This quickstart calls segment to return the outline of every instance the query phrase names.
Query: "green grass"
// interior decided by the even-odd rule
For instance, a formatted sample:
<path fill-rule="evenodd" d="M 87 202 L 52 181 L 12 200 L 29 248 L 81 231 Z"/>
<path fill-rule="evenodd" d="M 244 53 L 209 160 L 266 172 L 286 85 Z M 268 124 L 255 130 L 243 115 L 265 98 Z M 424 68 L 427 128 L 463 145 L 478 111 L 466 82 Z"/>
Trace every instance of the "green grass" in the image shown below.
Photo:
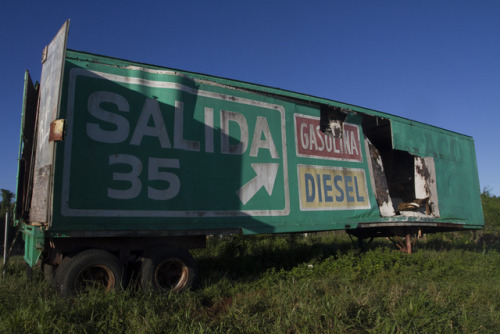
<path fill-rule="evenodd" d="M 145 294 L 136 289 L 102 295 L 94 292 L 71 299 L 60 299 L 42 279 L 41 271 L 35 269 L 31 283 L 26 279 L 22 259 L 14 259 L 8 269 L 6 277 L 0 281 L 0 333 L 258 333 L 496 333 L 500 327 L 500 245 L 498 238 L 481 238 L 482 233 L 436 234 L 418 242 L 414 255 L 400 254 L 389 241 L 379 239 L 368 245 L 365 252 L 360 252 L 344 233 L 327 233 L 311 235 L 307 239 L 300 236 L 259 236 L 216 238 L 209 239 L 207 249 L 193 252 L 199 263 L 201 277 L 194 290 L 178 295 L 163 295 Z"/>

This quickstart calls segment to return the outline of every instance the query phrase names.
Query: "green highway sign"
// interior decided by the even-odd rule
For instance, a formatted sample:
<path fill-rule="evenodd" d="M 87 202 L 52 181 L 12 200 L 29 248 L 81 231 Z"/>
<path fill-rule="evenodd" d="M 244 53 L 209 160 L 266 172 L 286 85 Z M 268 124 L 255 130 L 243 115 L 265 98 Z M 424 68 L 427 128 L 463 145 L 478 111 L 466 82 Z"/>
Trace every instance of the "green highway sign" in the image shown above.
<path fill-rule="evenodd" d="M 236 95 L 231 91 L 205 85 L 171 71 L 154 71 L 138 67 L 129 75 L 90 70 L 75 66 L 69 70 L 66 110 L 67 127 L 64 150 L 61 211 L 64 216 L 192 217 L 229 216 L 271 216 L 288 215 L 290 208 L 286 138 L 285 108 L 281 105 Z"/>

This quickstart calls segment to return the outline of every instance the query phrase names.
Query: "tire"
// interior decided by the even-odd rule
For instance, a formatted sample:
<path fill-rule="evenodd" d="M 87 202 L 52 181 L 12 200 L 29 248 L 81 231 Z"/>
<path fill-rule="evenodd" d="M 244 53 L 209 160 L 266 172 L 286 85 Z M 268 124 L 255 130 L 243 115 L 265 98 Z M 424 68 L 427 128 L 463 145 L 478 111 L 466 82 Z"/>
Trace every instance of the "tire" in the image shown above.
<path fill-rule="evenodd" d="M 54 288 L 56 287 L 56 281 L 55 277 L 57 268 L 57 266 L 44 262 L 42 262 L 42 270 L 44 278 L 49 285 Z"/>
<path fill-rule="evenodd" d="M 69 256 L 65 256 L 62 260 L 61 262 L 56 269 L 55 276 L 55 287 L 58 292 L 59 292 L 63 277 L 65 276 L 66 269 L 70 267 L 71 261 L 71 257 Z"/>
<path fill-rule="evenodd" d="M 122 266 L 117 257 L 103 250 L 95 249 L 91 249 L 82 252 L 70 258 L 65 258 L 58 267 L 55 278 L 56 282 L 56 288 L 59 294 L 64 297 L 68 297 L 93 289 L 100 289 L 105 292 L 119 289 L 124 286 L 124 271 Z"/>
<path fill-rule="evenodd" d="M 159 246 L 161 247 L 151 248 L 143 257 L 141 269 L 141 285 L 144 291 L 169 292 L 177 293 L 185 290 L 191 287 L 197 273 L 197 267 L 196 262 L 189 252 L 182 248 L 174 246 Z"/>

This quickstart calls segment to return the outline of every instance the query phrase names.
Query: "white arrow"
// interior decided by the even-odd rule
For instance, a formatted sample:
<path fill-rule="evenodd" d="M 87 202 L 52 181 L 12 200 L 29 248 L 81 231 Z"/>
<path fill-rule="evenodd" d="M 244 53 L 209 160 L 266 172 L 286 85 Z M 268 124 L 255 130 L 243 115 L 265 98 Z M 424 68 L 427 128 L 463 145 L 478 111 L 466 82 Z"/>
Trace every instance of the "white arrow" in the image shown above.
<path fill-rule="evenodd" d="M 276 177 L 279 165 L 279 163 L 253 163 L 251 165 L 257 175 L 251 180 L 238 190 L 236 192 L 241 201 L 244 205 L 253 198 L 254 195 L 264 186 L 270 196 L 272 193 Z"/>

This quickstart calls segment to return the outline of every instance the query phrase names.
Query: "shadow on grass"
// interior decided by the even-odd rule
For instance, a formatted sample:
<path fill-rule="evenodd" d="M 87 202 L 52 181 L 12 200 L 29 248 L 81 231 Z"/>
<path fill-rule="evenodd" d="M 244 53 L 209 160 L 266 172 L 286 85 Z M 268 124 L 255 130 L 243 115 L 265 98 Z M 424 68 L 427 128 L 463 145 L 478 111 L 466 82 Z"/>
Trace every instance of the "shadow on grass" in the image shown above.
<path fill-rule="evenodd" d="M 305 238 L 299 235 L 237 236 L 228 236 L 221 239 L 209 240 L 207 250 L 203 251 L 201 255 L 197 257 L 200 273 L 202 277 L 207 273 L 217 272 L 232 280 L 246 280 L 272 269 L 277 270 L 289 270 L 302 263 L 317 262 L 332 256 L 336 256 L 358 248 L 347 238 L 330 243 L 314 237 Z"/>
<path fill-rule="evenodd" d="M 243 283 L 255 280 L 268 271 L 289 271 L 302 265 L 316 265 L 329 258 L 338 259 L 347 254 L 354 257 L 358 255 L 362 257 L 363 252 L 368 252 L 382 250 L 392 252 L 398 252 L 397 248 L 388 240 L 384 238 L 378 238 L 369 243 L 365 241 L 363 251 L 359 246 L 356 238 L 350 239 L 345 232 L 310 233 L 306 238 L 302 234 L 290 235 L 260 235 L 244 236 L 238 235 L 210 238 L 207 242 L 207 249 L 193 251 L 199 267 L 199 280 L 195 287 L 201 287 L 211 282 L 217 282 L 224 280 Z M 480 253 L 500 252 L 500 235 L 496 232 L 480 232 L 442 233 L 427 235 L 425 239 L 419 239 L 414 247 L 415 252 L 424 251 L 443 252 L 457 250 Z M 21 277 L 25 275 L 25 264 L 21 257 L 14 257 L 11 264 L 16 264 L 7 267 L 7 274 Z M 137 276 L 133 276 L 129 281 L 129 287 L 133 290 L 140 291 Z M 33 269 L 34 280 L 44 278 L 39 267 Z"/>
<path fill-rule="evenodd" d="M 431 236 L 419 243 L 417 241 L 417 249 L 421 248 L 421 249 L 441 251 L 454 250 L 461 250 L 473 252 L 478 252 L 482 253 L 490 251 L 495 251 L 500 252 L 500 234 L 497 232 L 488 232 L 478 231 L 476 232 L 459 232 L 441 233 Z"/>
<path fill-rule="evenodd" d="M 364 242 L 362 249 L 358 246 L 357 239 L 352 240 L 345 234 L 335 233 L 332 237 L 327 234 L 318 234 L 305 238 L 301 235 L 229 236 L 220 239 L 216 238 L 209 240 L 207 249 L 201 252 L 197 257 L 201 277 L 223 277 L 232 281 L 247 281 L 252 280 L 270 270 L 278 271 L 283 270 L 287 271 L 302 264 L 315 264 L 331 257 L 337 258 L 350 252 L 361 254 L 368 251 L 384 248 L 398 251 L 392 242 L 384 238 L 375 239 L 371 242 Z M 500 236 L 493 234 L 466 232 L 460 233 L 442 233 L 431 235 L 417 241 L 414 250 L 435 251 L 441 251 L 460 250 L 483 253 L 491 251 L 500 252 Z"/>

